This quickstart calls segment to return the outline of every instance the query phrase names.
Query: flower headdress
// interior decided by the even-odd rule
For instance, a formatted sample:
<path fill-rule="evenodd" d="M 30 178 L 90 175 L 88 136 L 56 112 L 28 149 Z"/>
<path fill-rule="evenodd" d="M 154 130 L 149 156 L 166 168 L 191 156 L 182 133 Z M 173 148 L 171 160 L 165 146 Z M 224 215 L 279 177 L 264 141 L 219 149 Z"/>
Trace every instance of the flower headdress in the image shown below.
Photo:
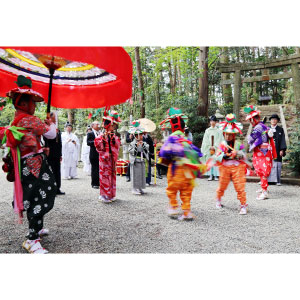
<path fill-rule="evenodd" d="M 221 122 L 217 125 L 223 132 L 223 133 L 227 132 L 226 133 L 238 134 L 237 133 L 243 134 L 242 132 L 243 126 L 241 123 L 237 122 L 235 114 L 231 113 L 229 114 L 227 114 L 225 118 L 225 121 Z"/>

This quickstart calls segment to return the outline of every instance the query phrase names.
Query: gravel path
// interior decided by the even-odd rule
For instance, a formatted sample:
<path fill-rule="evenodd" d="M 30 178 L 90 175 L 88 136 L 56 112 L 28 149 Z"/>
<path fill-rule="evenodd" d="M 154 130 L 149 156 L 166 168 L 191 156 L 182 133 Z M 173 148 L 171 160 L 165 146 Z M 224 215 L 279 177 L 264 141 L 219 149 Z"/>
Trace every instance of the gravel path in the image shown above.
<path fill-rule="evenodd" d="M 197 218 L 191 222 L 182 222 L 167 218 L 166 209 L 168 201 L 165 193 L 166 179 L 158 180 L 158 185 L 146 188 L 147 195 L 141 196 L 131 195 L 130 186 L 124 177 L 117 177 L 117 196 L 119 200 L 111 204 L 100 203 L 98 199 L 99 191 L 90 188 L 90 178 L 79 169 L 79 179 L 62 181 L 62 190 L 66 192 L 66 196 L 58 196 L 53 210 L 45 216 L 45 227 L 50 228 L 50 235 L 43 238 L 42 245 L 52 253 L 300 253 L 300 229 L 300 186 L 270 186 L 271 199 L 263 201 L 257 201 L 255 192 L 259 187 L 257 183 L 247 183 L 246 188 L 249 210 L 248 216 L 239 216 L 239 204 L 232 183 L 226 192 L 223 200 L 224 208 L 220 211 L 215 209 L 215 193 L 218 182 L 209 182 L 205 179 L 197 180 L 197 186 L 193 192 L 192 209 Z M 21 246 L 27 231 L 27 221 L 22 225 L 16 224 L 14 214 L 11 206 L 12 190 L 12 184 L 7 182 L 1 169 L 0 176 L 0 253 L 25 253 Z"/>

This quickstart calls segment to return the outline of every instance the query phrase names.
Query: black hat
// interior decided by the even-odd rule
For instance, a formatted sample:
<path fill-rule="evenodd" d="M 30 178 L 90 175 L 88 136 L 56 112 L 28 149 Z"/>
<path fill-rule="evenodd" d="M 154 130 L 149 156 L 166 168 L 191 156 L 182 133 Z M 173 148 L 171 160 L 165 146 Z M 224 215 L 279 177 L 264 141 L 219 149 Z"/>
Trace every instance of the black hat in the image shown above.
<path fill-rule="evenodd" d="M 276 119 L 279 121 L 280 121 L 280 119 L 278 115 L 276 114 L 272 114 L 274 115 L 270 115 L 272 116 L 268 119 L 270 120 L 275 118 Z"/>
<path fill-rule="evenodd" d="M 217 122 L 217 119 L 215 115 L 212 115 L 209 119 L 210 121 L 214 121 Z"/>
<path fill-rule="evenodd" d="M 69 126 L 71 126 L 73 128 L 72 124 L 68 121 L 67 121 L 65 125 L 65 128 Z"/>

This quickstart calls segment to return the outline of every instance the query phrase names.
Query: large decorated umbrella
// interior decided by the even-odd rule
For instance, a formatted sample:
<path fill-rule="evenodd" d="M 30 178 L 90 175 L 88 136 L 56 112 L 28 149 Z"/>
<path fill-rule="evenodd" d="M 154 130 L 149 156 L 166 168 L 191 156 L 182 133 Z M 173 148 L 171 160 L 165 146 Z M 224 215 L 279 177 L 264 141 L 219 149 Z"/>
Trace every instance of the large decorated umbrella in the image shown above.
<path fill-rule="evenodd" d="M 130 57 L 122 47 L 0 47 L 0 96 L 5 97 L 7 91 L 15 87 L 15 83 L 18 75 L 22 75 L 32 78 L 34 89 L 42 94 L 47 103 L 48 95 L 51 100 L 51 105 L 58 108 L 93 108 L 106 107 L 122 103 L 130 99 L 132 91 L 132 63 Z"/>
<path fill-rule="evenodd" d="M 141 127 L 147 132 L 151 132 L 155 131 L 156 127 L 155 123 L 149 119 L 145 118 L 142 118 L 138 120 L 140 124 Z"/>

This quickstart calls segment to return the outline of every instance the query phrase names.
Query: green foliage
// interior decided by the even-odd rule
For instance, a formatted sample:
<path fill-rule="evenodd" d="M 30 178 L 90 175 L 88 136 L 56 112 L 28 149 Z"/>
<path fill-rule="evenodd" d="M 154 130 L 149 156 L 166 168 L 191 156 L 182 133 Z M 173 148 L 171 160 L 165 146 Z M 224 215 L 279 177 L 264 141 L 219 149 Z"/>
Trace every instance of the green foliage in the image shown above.
<path fill-rule="evenodd" d="M 300 172 L 300 117 L 298 117 L 298 120 L 297 125 L 298 123 L 297 129 L 294 133 L 293 131 L 290 141 L 291 141 L 290 147 L 288 148 L 288 152 L 286 157 L 284 159 L 289 161 L 289 166 L 292 171 L 294 171 L 295 174 L 299 176 Z"/>

